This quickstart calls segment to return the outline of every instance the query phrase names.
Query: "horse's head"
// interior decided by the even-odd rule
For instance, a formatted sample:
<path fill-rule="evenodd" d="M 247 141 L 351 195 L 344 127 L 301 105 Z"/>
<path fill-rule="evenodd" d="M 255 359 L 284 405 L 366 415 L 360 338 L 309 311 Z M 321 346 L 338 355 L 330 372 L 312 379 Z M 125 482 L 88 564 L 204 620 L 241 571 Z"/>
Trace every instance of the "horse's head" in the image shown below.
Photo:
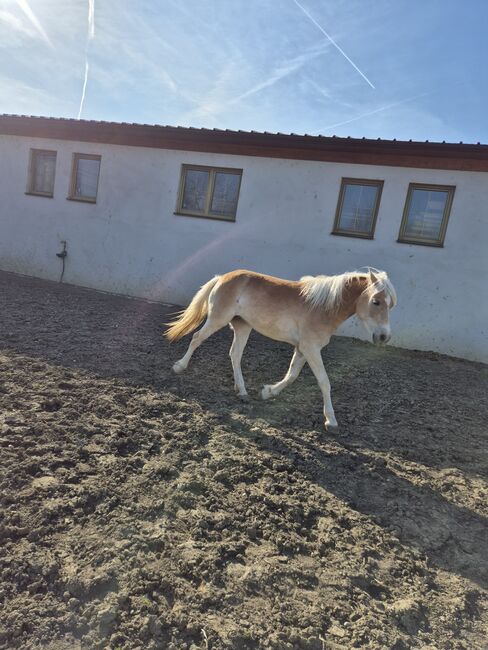
<path fill-rule="evenodd" d="M 389 311 L 396 303 L 396 293 L 385 272 L 378 272 L 377 276 L 371 269 L 369 273 L 367 286 L 358 299 L 356 306 L 356 314 L 363 323 L 370 334 L 374 343 L 380 345 L 386 344 L 391 339 L 391 330 L 389 320 Z"/>

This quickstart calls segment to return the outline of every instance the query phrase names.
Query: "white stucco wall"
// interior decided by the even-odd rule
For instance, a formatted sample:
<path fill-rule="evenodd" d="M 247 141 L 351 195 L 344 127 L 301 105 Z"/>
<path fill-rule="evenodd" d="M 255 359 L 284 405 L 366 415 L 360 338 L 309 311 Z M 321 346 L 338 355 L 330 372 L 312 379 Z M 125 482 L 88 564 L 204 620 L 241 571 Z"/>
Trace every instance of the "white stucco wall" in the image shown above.
<path fill-rule="evenodd" d="M 0 269 L 58 281 L 62 264 L 55 254 L 61 250 L 60 240 L 67 240 L 68 252 L 64 281 L 71 284 L 180 304 L 187 303 L 198 286 L 215 274 L 238 268 L 247 268 L 292 279 L 305 274 L 338 273 L 367 265 L 387 270 L 398 291 L 399 304 L 391 316 L 395 345 L 427 350 L 488 362 L 488 173 L 447 171 L 314 162 L 176 151 L 5 136 L 0 136 Z M 174 215 L 182 163 L 188 163 L 243 168 L 243 173 L 236 223 Z M 455 195 L 443 249 L 396 243 L 409 182 L 456 185 Z M 382 179 L 384 184 L 374 241 L 330 235 L 342 177 Z M 66 200 L 73 152 L 102 155 L 98 197 L 96 205 Z M 30 147 L 57 150 L 54 199 L 25 195 Z M 341 332 L 359 336 L 362 330 L 350 322 Z"/>

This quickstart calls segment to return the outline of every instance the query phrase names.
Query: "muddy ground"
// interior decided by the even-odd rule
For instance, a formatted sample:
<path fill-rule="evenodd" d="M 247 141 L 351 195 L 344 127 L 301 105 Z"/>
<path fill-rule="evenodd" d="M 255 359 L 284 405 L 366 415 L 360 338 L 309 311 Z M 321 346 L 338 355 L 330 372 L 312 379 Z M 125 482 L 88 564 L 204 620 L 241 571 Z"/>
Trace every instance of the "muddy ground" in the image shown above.
<path fill-rule="evenodd" d="M 160 335 L 169 310 L 162 306 L 0 273 L 0 488 L 2 503 L 0 519 L 0 648 L 151 650 L 212 649 L 336 650 L 354 648 L 488 649 L 488 366 L 449 358 L 335 338 L 324 354 L 341 431 L 333 435 L 323 431 L 320 393 L 309 370 L 274 402 L 260 402 L 257 397 L 260 386 L 285 374 L 291 349 L 253 334 L 242 364 L 252 398 L 248 405 L 235 400 L 229 356 L 230 331 L 219 332 L 198 351 L 188 372 L 178 378 L 169 370 L 188 342 L 170 346 Z"/>

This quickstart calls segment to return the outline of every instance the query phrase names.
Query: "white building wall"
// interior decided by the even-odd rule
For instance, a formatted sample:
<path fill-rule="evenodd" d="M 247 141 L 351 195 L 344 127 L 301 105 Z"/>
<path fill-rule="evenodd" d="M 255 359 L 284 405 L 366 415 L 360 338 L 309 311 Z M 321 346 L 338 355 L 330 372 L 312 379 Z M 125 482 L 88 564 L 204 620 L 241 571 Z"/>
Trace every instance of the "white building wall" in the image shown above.
<path fill-rule="evenodd" d="M 0 136 L 0 269 L 53 280 L 60 279 L 61 262 L 56 255 L 65 239 L 69 250 L 63 282 L 178 304 L 186 304 L 200 284 L 216 274 L 240 267 L 294 279 L 306 274 L 337 273 L 367 265 L 386 270 L 397 288 L 400 303 L 391 315 L 394 345 L 422 349 L 488 362 L 488 174 L 480 173 L 302 161 L 189 152 L 7 136 Z M 174 215 L 182 163 L 242 168 L 243 172 L 236 223 Z M 409 182 L 456 185 L 455 193 L 444 248 L 396 243 Z M 342 177 L 380 179 L 385 181 L 373 241 L 330 235 Z M 102 157 L 97 204 L 91 204 L 67 200 L 73 152 L 98 154 Z M 30 148 L 57 150 L 54 198 L 25 195 Z M 340 332 L 362 337 L 362 330 L 351 321 Z"/>

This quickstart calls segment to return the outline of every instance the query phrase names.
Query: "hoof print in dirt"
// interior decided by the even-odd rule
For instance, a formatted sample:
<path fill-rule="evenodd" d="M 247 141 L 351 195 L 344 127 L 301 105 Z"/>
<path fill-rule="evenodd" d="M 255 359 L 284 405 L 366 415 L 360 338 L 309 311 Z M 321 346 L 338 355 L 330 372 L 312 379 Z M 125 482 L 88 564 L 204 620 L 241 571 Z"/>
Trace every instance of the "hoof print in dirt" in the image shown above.
<path fill-rule="evenodd" d="M 413 599 L 407 598 L 396 601 L 390 605 L 389 610 L 401 628 L 410 635 L 415 635 L 425 623 L 426 619 L 423 607 Z"/>
<path fill-rule="evenodd" d="M 62 407 L 62 402 L 59 400 L 55 398 L 51 399 L 47 399 L 43 401 L 40 405 L 42 410 L 48 412 L 54 412 L 59 411 Z"/>

